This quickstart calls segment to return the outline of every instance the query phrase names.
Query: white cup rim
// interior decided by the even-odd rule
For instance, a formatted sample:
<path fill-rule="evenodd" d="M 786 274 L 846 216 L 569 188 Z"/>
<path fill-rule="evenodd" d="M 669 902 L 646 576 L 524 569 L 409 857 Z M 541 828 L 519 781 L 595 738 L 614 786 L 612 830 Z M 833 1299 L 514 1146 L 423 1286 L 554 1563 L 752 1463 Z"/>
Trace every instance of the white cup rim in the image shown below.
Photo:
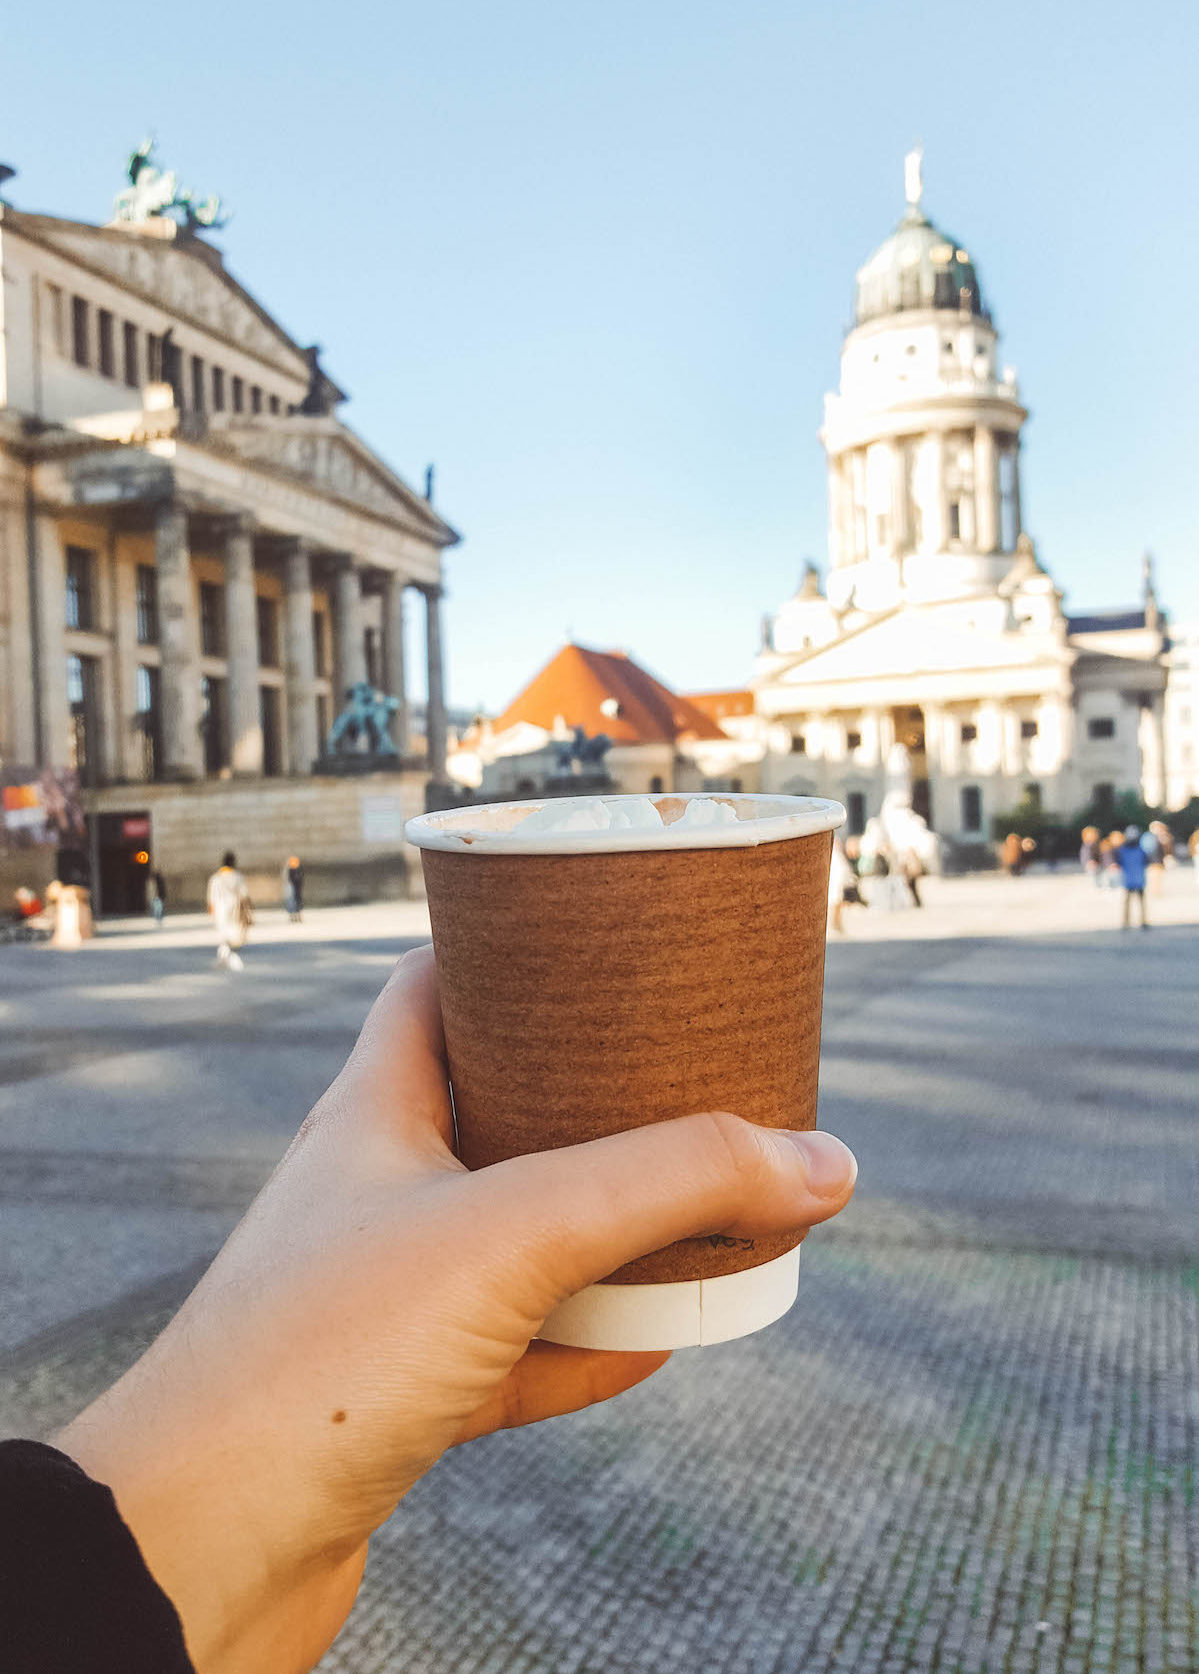
<path fill-rule="evenodd" d="M 519 819 L 552 803 L 564 808 L 597 801 L 612 805 L 644 800 L 642 795 L 622 794 L 569 798 L 533 798 L 432 812 L 407 821 L 405 839 L 418 848 L 470 855 L 566 855 L 750 847 L 809 836 L 838 828 L 846 819 L 845 807 L 835 801 L 813 797 L 715 791 L 711 792 L 649 793 L 654 802 L 713 800 L 761 810 L 740 816 L 735 824 L 687 827 L 665 826 L 662 830 L 636 829 L 532 833 L 519 837 L 511 828 Z"/>

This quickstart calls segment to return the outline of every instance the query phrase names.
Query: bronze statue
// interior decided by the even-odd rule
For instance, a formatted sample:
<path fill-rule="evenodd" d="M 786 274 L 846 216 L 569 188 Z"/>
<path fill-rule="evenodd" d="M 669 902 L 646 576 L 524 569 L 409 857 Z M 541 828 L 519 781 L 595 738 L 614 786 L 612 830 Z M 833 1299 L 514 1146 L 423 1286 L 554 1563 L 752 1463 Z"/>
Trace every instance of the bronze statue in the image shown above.
<path fill-rule="evenodd" d="M 376 689 L 367 680 L 356 683 L 346 691 L 347 703 L 330 730 L 326 748 L 330 755 L 347 755 L 354 752 L 360 741 L 365 742 L 367 753 L 372 755 L 398 757 L 398 751 L 389 731 L 391 717 L 400 709 L 399 700 Z"/>

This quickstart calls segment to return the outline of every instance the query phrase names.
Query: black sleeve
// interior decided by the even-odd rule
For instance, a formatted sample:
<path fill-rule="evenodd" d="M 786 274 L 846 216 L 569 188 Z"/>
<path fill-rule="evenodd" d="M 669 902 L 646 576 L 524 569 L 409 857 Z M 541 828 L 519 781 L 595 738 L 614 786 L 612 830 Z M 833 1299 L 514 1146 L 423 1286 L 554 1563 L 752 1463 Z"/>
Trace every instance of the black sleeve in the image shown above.
<path fill-rule="evenodd" d="M 93 1481 L 72 1460 L 52 1447 L 29 1441 L 0 1442 L 0 1669 L 5 1674 L 195 1674 L 175 1608 L 152 1576 L 107 1487 Z"/>

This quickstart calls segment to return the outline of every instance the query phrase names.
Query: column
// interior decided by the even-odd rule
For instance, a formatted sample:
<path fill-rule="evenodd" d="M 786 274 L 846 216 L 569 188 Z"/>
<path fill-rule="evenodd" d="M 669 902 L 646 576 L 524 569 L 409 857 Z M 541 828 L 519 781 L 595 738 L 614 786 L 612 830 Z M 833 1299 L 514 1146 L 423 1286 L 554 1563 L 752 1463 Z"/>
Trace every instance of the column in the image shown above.
<path fill-rule="evenodd" d="M 36 642 L 35 670 L 38 701 L 38 764 L 47 767 L 65 767 L 69 758 L 69 713 L 65 643 L 66 613 L 65 557 L 55 517 L 48 514 L 37 517 L 35 530 Z"/>
<path fill-rule="evenodd" d="M 366 680 L 365 645 L 362 615 L 360 574 L 350 559 L 336 572 L 335 591 L 335 650 L 339 687 L 339 708 L 349 688 Z"/>
<path fill-rule="evenodd" d="M 231 524 L 225 535 L 225 591 L 227 663 L 232 770 L 238 776 L 261 776 L 263 769 L 263 740 L 260 699 L 257 606 L 254 572 L 253 523 L 248 519 L 240 519 Z"/>
<path fill-rule="evenodd" d="M 1165 762 L 1160 698 L 1155 697 L 1140 709 L 1138 719 L 1138 740 L 1140 760 L 1140 789 L 1145 802 L 1152 807 L 1159 807 L 1165 800 L 1164 766 Z"/>
<path fill-rule="evenodd" d="M 1004 716 L 1001 706 L 996 700 L 988 699 L 979 703 L 978 710 L 978 736 L 975 760 L 979 773 L 1001 775 L 1005 772 L 1004 757 Z"/>
<path fill-rule="evenodd" d="M 446 782 L 447 724 L 444 689 L 440 615 L 441 588 L 438 583 L 423 587 L 426 605 L 427 681 L 428 692 L 426 730 L 428 745 L 428 762 L 430 777 L 435 784 Z"/>
<path fill-rule="evenodd" d="M 908 503 L 904 445 L 900 439 L 890 443 L 891 495 L 891 551 L 896 557 L 901 557 L 910 550 Z"/>
<path fill-rule="evenodd" d="M 387 571 L 383 578 L 382 643 L 383 680 L 387 694 L 397 699 L 399 706 L 392 723 L 392 736 L 400 756 L 407 755 L 409 748 L 409 716 L 406 681 L 405 656 L 405 579 L 396 572 Z"/>
<path fill-rule="evenodd" d="M 944 439 L 940 432 L 932 432 L 925 440 L 925 469 L 923 476 L 925 491 L 925 502 L 923 508 L 923 524 L 926 550 L 933 554 L 943 551 L 946 543 L 946 511 L 944 453 Z"/>
<path fill-rule="evenodd" d="M 977 549 L 985 555 L 994 552 L 998 546 L 999 523 L 997 455 L 994 432 L 991 428 L 979 425 L 974 430 L 974 490 Z"/>
<path fill-rule="evenodd" d="M 318 752 L 318 745 L 314 683 L 313 602 L 309 543 L 298 538 L 289 545 L 284 562 L 284 665 L 287 715 L 287 771 L 294 776 L 309 775 Z"/>
<path fill-rule="evenodd" d="M 175 502 L 167 502 L 158 510 L 155 528 L 155 545 L 161 662 L 161 693 L 163 741 L 163 778 L 188 781 L 203 776 L 203 756 L 200 732 L 200 675 L 186 510 Z"/>
<path fill-rule="evenodd" d="M 136 709 L 136 675 L 138 647 L 136 635 L 136 575 L 134 563 L 129 562 L 117 534 L 111 542 L 112 678 L 111 711 L 115 717 L 110 756 L 114 776 L 122 781 L 140 778 L 142 766 L 141 752 L 134 747 L 133 720 Z"/>

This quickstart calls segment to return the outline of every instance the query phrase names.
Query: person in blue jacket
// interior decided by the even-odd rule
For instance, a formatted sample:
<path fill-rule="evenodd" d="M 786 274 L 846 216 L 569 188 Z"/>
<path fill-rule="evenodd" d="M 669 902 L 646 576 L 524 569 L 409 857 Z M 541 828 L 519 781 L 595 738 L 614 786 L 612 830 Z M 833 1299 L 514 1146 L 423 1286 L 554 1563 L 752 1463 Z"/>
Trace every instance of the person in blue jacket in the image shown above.
<path fill-rule="evenodd" d="M 1123 843 L 1116 851 L 1116 858 L 1120 871 L 1124 894 L 1123 929 L 1131 928 L 1131 906 L 1134 896 L 1139 903 L 1141 929 L 1148 929 L 1145 913 L 1145 893 L 1147 870 L 1147 857 L 1140 841 L 1140 829 L 1135 825 L 1129 825 L 1125 830 Z"/>

